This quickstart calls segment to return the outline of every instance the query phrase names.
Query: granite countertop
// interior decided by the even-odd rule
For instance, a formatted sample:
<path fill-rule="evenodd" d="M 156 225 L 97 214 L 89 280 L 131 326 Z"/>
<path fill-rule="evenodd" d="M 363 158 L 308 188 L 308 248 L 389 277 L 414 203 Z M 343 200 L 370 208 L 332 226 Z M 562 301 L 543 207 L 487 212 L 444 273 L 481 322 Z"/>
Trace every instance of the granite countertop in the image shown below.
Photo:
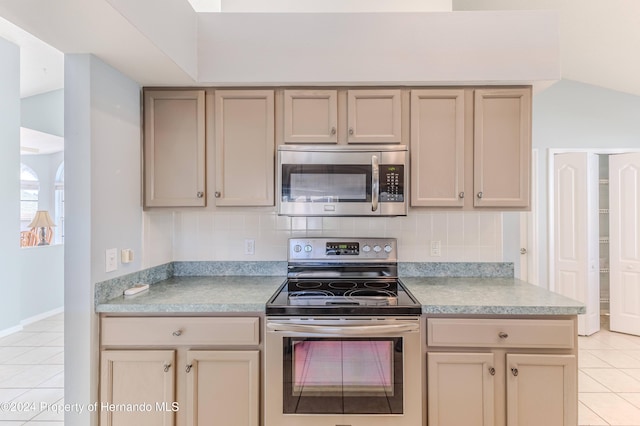
<path fill-rule="evenodd" d="M 574 315 L 586 312 L 582 303 L 545 289 L 514 278 L 458 278 L 436 277 L 408 277 L 401 279 L 409 290 L 423 305 L 423 313 L 430 314 L 493 315 Z"/>
<path fill-rule="evenodd" d="M 584 312 L 584 304 L 514 278 L 458 278 L 436 277 L 407 277 L 401 279 L 423 306 L 423 313 L 431 314 L 488 315 L 573 315 Z M 118 296 L 96 305 L 96 313 L 218 313 L 241 312 L 264 313 L 265 304 L 285 279 L 281 276 L 175 276 L 151 285 L 149 291 L 130 297 Z"/>
<path fill-rule="evenodd" d="M 175 276 L 151 285 L 149 290 L 133 296 L 119 296 L 102 303 L 96 304 L 96 312 L 103 313 L 212 313 L 247 312 L 264 313 L 267 300 L 274 294 L 276 290 L 284 281 L 284 277 L 272 276 L 191 276 L 185 277 Z"/>

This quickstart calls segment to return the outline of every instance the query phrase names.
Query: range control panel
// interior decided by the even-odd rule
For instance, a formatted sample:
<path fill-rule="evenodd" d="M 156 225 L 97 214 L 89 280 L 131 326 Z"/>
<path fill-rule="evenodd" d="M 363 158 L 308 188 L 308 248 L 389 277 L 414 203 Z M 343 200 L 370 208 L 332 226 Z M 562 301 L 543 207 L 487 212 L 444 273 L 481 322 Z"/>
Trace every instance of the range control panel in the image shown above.
<path fill-rule="evenodd" d="M 289 261 L 328 261 L 335 262 L 374 261 L 397 262 L 397 244 L 396 239 L 392 238 L 293 238 L 289 240 Z"/>

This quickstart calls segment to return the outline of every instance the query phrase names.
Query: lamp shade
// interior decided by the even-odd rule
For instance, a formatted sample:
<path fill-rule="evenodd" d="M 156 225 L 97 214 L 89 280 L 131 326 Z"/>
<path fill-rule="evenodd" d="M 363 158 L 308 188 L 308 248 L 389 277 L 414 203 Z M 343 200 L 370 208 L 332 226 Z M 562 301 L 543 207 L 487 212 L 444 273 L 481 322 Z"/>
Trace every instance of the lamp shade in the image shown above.
<path fill-rule="evenodd" d="M 49 214 L 48 211 L 37 211 L 33 220 L 28 226 L 29 228 L 52 227 L 56 226 Z"/>

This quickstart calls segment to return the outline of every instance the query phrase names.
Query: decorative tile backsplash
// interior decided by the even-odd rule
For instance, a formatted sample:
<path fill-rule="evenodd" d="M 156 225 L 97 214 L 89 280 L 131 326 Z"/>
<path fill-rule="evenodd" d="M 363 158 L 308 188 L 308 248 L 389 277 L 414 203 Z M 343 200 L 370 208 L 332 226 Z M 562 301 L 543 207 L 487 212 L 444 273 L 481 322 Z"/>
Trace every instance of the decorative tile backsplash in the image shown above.
<path fill-rule="evenodd" d="M 304 236 L 379 237 L 393 237 L 398 239 L 399 262 L 502 262 L 502 213 L 495 212 L 412 212 L 406 217 L 372 218 L 364 217 L 293 217 L 279 216 L 271 211 L 198 211 L 153 211 L 144 213 L 144 231 L 145 235 L 143 267 L 150 267 L 172 261 L 286 261 L 288 238 Z M 245 254 L 245 242 L 248 238 L 255 241 L 255 255 Z M 440 256 L 432 255 L 432 247 L 440 242 Z"/>

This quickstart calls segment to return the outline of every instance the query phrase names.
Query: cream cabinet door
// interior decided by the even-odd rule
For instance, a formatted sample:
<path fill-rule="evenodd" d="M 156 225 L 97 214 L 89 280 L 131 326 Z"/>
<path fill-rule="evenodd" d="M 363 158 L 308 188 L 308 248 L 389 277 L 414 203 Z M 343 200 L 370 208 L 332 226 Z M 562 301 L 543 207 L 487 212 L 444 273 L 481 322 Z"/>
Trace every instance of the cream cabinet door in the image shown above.
<path fill-rule="evenodd" d="M 507 354 L 507 426 L 541 425 L 550 426 L 575 426 L 577 422 L 577 373 L 576 357 L 572 355 L 549 355 Z"/>
<path fill-rule="evenodd" d="M 463 207 L 465 194 L 465 154 L 464 150 L 465 138 L 465 91 L 460 89 L 442 90 L 411 90 L 411 206 Z"/>
<path fill-rule="evenodd" d="M 401 143 L 401 90 L 349 90 L 347 94 L 347 114 L 348 132 L 347 139 L 348 143 Z"/>
<path fill-rule="evenodd" d="M 429 352 L 427 356 L 428 373 L 428 426 L 494 426 L 494 409 L 495 387 L 494 383 L 496 372 L 493 353 L 441 353 Z"/>
<path fill-rule="evenodd" d="M 259 351 L 187 351 L 187 426 L 259 426 Z"/>
<path fill-rule="evenodd" d="M 274 134 L 274 90 L 217 90 L 214 95 L 215 109 L 215 166 L 216 187 L 215 194 L 215 205 L 220 206 L 274 206 L 275 139 Z"/>
<path fill-rule="evenodd" d="M 205 90 L 146 90 L 144 94 L 144 193 L 145 207 L 205 206 L 205 192 Z"/>
<path fill-rule="evenodd" d="M 284 90 L 284 143 L 337 143 L 338 109 L 337 90 Z"/>
<path fill-rule="evenodd" d="M 175 352 L 171 350 L 105 350 L 101 352 L 100 411 L 100 426 L 173 426 L 175 421 L 175 389 L 174 385 L 175 377 Z M 126 404 L 133 404 L 137 409 L 127 408 Z"/>
<path fill-rule="evenodd" d="M 531 120 L 531 88 L 520 89 L 475 89 L 474 112 L 474 207 L 501 207 L 528 208 L 530 204 Z"/>

